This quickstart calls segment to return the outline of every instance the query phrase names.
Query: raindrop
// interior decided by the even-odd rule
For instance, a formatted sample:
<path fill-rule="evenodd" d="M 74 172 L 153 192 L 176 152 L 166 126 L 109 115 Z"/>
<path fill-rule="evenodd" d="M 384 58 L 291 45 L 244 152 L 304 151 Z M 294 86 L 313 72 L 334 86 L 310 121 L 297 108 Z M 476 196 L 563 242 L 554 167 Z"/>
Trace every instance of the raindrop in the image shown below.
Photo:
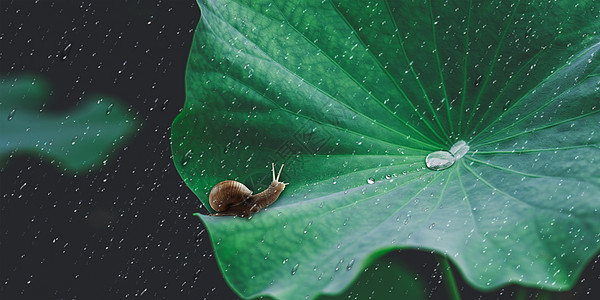
<path fill-rule="evenodd" d="M 298 269 L 299 265 L 300 264 L 296 264 L 291 270 L 291 275 L 295 275 Z"/>
<path fill-rule="evenodd" d="M 168 105 L 169 101 L 167 98 L 163 103 L 161 107 L 161 110 L 165 111 Z"/>
<path fill-rule="evenodd" d="M 370 177 L 372 178 L 368 178 L 367 181 L 368 184 L 374 184 L 375 181 L 374 178 Z"/>
<path fill-rule="evenodd" d="M 455 161 L 455 157 L 451 153 L 447 151 L 436 151 L 429 154 L 426 158 L 426 164 L 428 168 L 435 171 L 442 170 L 446 169 L 453 165 Z"/>
<path fill-rule="evenodd" d="M 192 158 L 192 153 L 191 149 L 187 151 L 182 159 L 181 164 L 184 166 L 186 166 L 191 158 Z"/>
<path fill-rule="evenodd" d="M 311 226 L 313 222 L 311 220 L 305 227 L 303 233 L 304 234 L 306 234 L 307 233 L 310 226 Z"/>
<path fill-rule="evenodd" d="M 8 115 L 8 116 L 7 120 L 10 121 L 12 120 L 16 112 L 16 110 L 14 109 L 13 110 L 12 109 Z"/>
<path fill-rule="evenodd" d="M 482 77 L 482 75 L 479 75 L 476 79 L 474 83 L 474 86 L 477 87 L 480 85 Z"/>
<path fill-rule="evenodd" d="M 111 113 L 114 106 L 115 105 L 111 103 L 107 108 L 106 111 L 106 115 L 109 115 Z"/>
<path fill-rule="evenodd" d="M 340 267 L 340 266 L 344 261 L 343 257 L 337 264 L 335 268 L 336 273 L 339 269 Z"/>
<path fill-rule="evenodd" d="M 352 268 L 355 261 L 355 259 L 352 259 L 349 263 L 346 268 L 347 271 L 350 271 Z"/>
<path fill-rule="evenodd" d="M 429 154 L 426 158 L 426 166 L 430 169 L 435 171 L 442 170 L 446 169 L 453 165 L 456 160 L 461 158 L 469 151 L 469 147 L 466 142 L 461 140 L 457 142 L 451 147 L 449 151 L 436 151 Z"/>
<path fill-rule="evenodd" d="M 78 138 L 78 136 L 74 136 L 74 138 L 72 140 L 71 144 L 74 145 L 75 145 L 76 141 Z"/>
<path fill-rule="evenodd" d="M 62 61 L 66 60 L 71 51 L 72 45 L 70 42 L 59 54 L 60 55 L 57 55 L 60 59 Z"/>
<path fill-rule="evenodd" d="M 435 227 L 435 223 L 432 223 L 429 227 L 430 231 L 431 230 Z"/>
<path fill-rule="evenodd" d="M 461 141 L 456 142 L 450 149 L 449 152 L 453 154 L 456 159 L 462 158 L 469 150 L 469 146 L 466 145 L 466 142 L 461 140 Z"/>

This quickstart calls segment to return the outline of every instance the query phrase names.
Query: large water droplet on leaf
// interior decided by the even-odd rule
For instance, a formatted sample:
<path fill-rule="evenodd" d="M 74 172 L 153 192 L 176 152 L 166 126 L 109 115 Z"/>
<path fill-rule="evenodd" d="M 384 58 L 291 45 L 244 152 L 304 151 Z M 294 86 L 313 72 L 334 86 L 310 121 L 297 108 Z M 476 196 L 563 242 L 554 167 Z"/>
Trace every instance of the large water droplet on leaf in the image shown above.
<path fill-rule="evenodd" d="M 469 147 L 466 142 L 461 140 L 457 142 L 451 147 L 449 151 L 436 151 L 429 154 L 426 158 L 426 164 L 428 168 L 435 171 L 442 170 L 446 169 L 453 165 L 456 160 L 462 157 L 469 151 Z"/>
<path fill-rule="evenodd" d="M 455 161 L 455 157 L 451 153 L 447 151 L 436 151 L 429 154 L 426 158 L 426 164 L 428 168 L 435 171 L 440 170 L 446 169 L 453 165 Z"/>
<path fill-rule="evenodd" d="M 456 142 L 450 149 L 449 152 L 452 153 L 455 158 L 455 159 L 459 159 L 463 157 L 469 150 L 469 146 L 465 144 L 467 143 L 466 142 L 461 140 L 461 141 Z"/>

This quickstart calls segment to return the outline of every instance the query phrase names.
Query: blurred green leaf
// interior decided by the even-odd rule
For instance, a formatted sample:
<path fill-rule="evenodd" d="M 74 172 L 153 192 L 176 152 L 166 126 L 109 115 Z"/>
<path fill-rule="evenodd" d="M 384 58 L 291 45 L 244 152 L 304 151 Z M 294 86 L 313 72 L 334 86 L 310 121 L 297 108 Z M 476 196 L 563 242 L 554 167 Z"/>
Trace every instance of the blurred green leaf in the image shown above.
<path fill-rule="evenodd" d="M 0 83 L 0 119 L 1 129 L 0 162 L 6 161 L 8 157 L 17 154 L 27 154 L 41 157 L 68 172 L 75 172 L 101 166 L 115 150 L 134 133 L 139 123 L 122 103 L 110 97 L 92 96 L 79 106 L 66 113 L 50 112 L 46 111 L 45 106 L 49 99 L 49 85 L 45 80 L 32 76 L 25 75 L 15 78 L 4 78 Z"/>
<path fill-rule="evenodd" d="M 395 299 L 426 299 L 426 285 L 419 275 L 417 271 L 404 262 L 395 257 L 389 255 L 378 258 L 370 266 L 362 272 L 353 284 L 341 294 L 336 296 L 322 296 L 317 299 L 322 300 L 337 300 L 360 299 L 380 300 Z"/>

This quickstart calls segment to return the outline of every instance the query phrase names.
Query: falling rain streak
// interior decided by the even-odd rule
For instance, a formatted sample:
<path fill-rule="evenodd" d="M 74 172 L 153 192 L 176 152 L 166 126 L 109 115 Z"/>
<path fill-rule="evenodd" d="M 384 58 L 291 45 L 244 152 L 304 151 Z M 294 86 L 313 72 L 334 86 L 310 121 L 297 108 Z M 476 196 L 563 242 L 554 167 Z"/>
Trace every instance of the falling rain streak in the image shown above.
<path fill-rule="evenodd" d="M 291 272 L 291 275 L 295 275 L 298 269 L 299 265 L 300 264 L 294 264 L 296 265 L 292 268 Z"/>
<path fill-rule="evenodd" d="M 7 120 L 10 121 L 12 120 L 16 112 L 15 108 L 14 110 L 13 108 L 10 113 L 9 112 Z"/>

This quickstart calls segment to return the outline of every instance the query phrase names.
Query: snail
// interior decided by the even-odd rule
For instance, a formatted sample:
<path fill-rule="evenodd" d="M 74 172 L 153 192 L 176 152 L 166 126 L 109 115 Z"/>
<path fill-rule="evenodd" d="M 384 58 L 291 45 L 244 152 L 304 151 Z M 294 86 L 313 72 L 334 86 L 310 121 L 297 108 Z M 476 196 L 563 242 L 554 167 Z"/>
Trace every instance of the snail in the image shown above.
<path fill-rule="evenodd" d="M 274 163 L 272 167 L 273 180 L 266 190 L 256 195 L 252 195 L 253 192 L 240 182 L 229 180 L 223 181 L 215 185 L 211 190 L 209 196 L 209 201 L 211 208 L 217 212 L 210 216 L 233 216 L 248 217 L 275 202 L 284 189 L 289 183 L 280 182 L 279 179 L 283 166 L 282 164 L 276 178 L 275 175 Z"/>

